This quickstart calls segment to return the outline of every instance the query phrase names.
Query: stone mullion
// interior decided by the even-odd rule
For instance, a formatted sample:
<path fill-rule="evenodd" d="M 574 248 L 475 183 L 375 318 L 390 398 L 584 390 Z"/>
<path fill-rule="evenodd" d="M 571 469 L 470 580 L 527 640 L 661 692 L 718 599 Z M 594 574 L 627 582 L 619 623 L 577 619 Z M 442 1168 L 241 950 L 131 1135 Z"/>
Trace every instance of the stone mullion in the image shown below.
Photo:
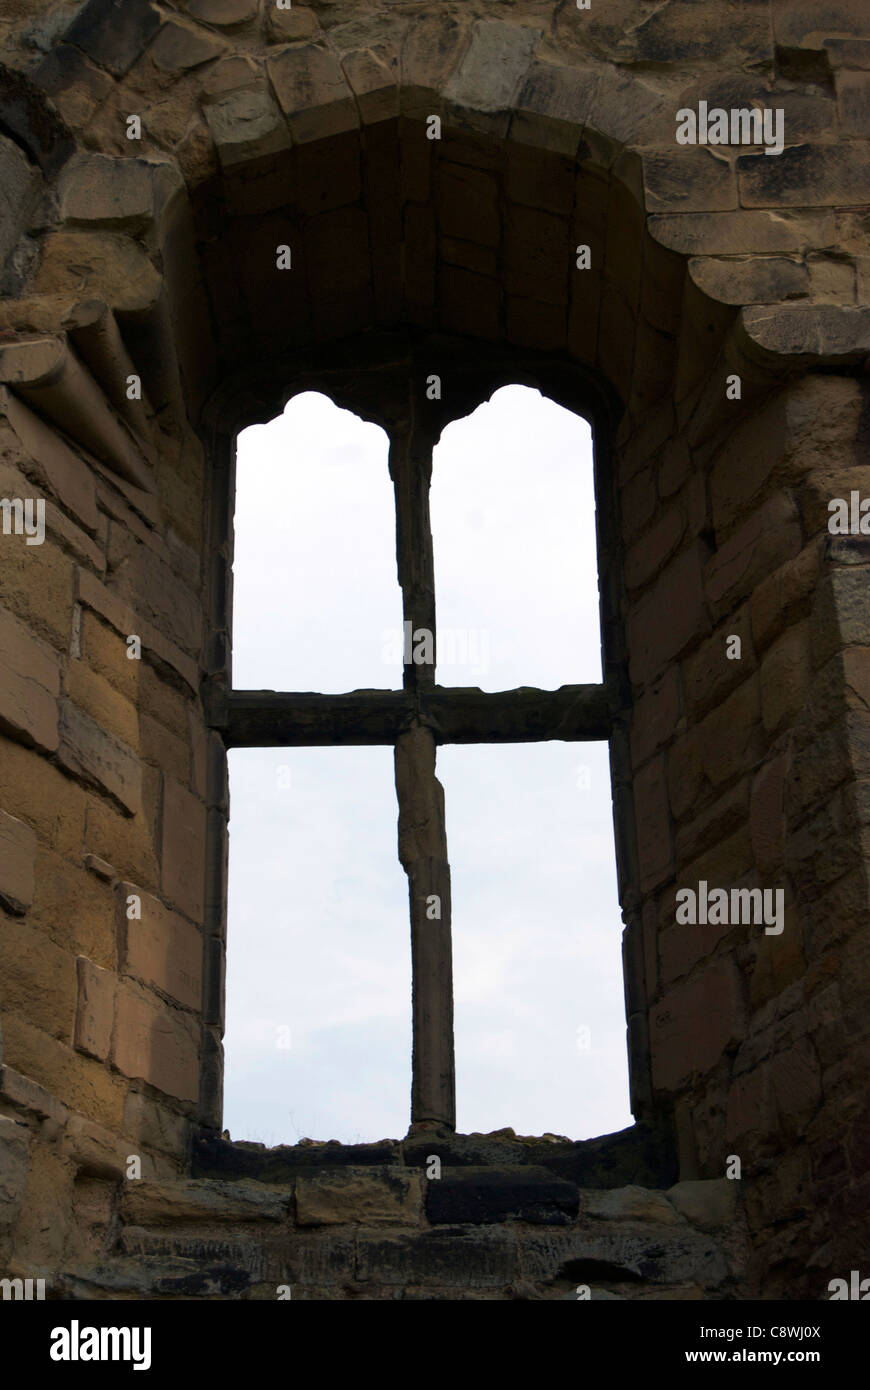
<path fill-rule="evenodd" d="M 408 877 L 411 926 L 412 970 L 412 1124 L 433 1120 L 455 1129 L 455 1073 L 454 1056 L 450 878 L 447 854 L 443 789 L 435 776 L 435 740 L 430 730 L 418 726 L 400 735 L 396 742 L 395 769 L 399 816 L 398 826 L 399 858 Z"/>
<path fill-rule="evenodd" d="M 398 576 L 403 598 L 403 620 L 411 623 L 411 634 L 423 628 L 432 634 L 432 664 L 405 663 L 403 681 L 405 688 L 415 690 L 433 685 L 435 676 L 435 610 L 434 563 L 429 506 L 429 489 L 431 477 L 431 441 L 412 428 L 390 442 L 390 471 L 395 491 Z"/>

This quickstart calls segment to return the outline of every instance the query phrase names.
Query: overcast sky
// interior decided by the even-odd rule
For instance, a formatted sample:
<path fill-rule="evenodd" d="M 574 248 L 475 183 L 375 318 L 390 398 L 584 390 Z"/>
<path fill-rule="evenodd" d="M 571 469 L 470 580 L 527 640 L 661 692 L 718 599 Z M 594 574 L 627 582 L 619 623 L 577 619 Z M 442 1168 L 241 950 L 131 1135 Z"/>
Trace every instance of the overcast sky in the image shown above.
<path fill-rule="evenodd" d="M 231 812 L 224 1126 L 238 1139 L 293 1143 L 304 1137 L 351 1142 L 403 1136 L 408 1129 L 410 1081 L 410 956 L 407 881 L 397 860 L 397 813 L 391 748 L 233 750 L 230 754 Z M 588 1137 L 630 1125 L 618 908 L 606 744 L 460 745 L 438 749 L 437 773 L 444 786 L 452 891 L 458 1129 Z M 601 680 L 591 445 L 588 425 L 530 388 L 505 387 L 471 416 L 448 426 L 435 452 L 432 489 L 440 684 L 502 689 Z M 338 691 L 402 687 L 401 600 L 396 576 L 394 508 L 385 433 L 312 392 L 295 397 L 278 420 L 246 430 L 239 438 L 234 581 L 234 683 L 237 688 Z"/>

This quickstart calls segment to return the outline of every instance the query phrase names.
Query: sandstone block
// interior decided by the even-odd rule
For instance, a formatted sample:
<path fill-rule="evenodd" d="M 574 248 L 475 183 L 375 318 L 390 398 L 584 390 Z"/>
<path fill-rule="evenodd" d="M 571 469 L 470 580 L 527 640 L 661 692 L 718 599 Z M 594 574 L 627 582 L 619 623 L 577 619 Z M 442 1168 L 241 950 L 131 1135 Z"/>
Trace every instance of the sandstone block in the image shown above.
<path fill-rule="evenodd" d="M 786 824 L 785 815 L 785 799 L 790 760 L 787 754 L 782 754 L 765 763 L 755 775 L 752 785 L 749 822 L 754 855 L 760 873 L 765 876 L 772 876 L 783 869 Z"/>
<path fill-rule="evenodd" d="M 147 621 L 184 649 L 194 654 L 198 653 L 201 639 L 202 618 L 201 609 L 196 597 L 178 575 L 148 547 L 141 543 L 131 534 L 113 526 L 110 533 L 109 566 L 116 571 L 115 593 L 124 601 L 135 607 Z"/>
<path fill-rule="evenodd" d="M 673 1225 L 679 1223 L 679 1217 L 671 1204 L 663 1194 L 634 1185 L 630 1185 L 608 1191 L 591 1191 L 581 1194 L 582 1214 L 605 1220 L 622 1220 L 647 1221 L 664 1225 Z"/>
<path fill-rule="evenodd" d="M 649 229 L 654 238 L 669 249 L 691 256 L 801 252 L 810 247 L 829 244 L 835 237 L 832 213 L 783 212 L 775 215 L 767 211 L 745 209 L 736 212 L 690 213 L 654 216 L 649 219 Z"/>
<path fill-rule="evenodd" d="M 723 616 L 739 600 L 749 595 L 759 582 L 780 565 L 795 557 L 802 547 L 801 530 L 796 508 L 790 494 L 778 493 L 762 506 L 730 537 L 720 545 L 718 550 L 706 566 L 704 586 L 715 615 Z"/>
<path fill-rule="evenodd" d="M 130 1090 L 124 1104 L 124 1132 L 134 1140 L 148 1147 L 172 1154 L 179 1155 L 186 1152 L 189 1124 L 186 1119 L 142 1093 Z"/>
<path fill-rule="evenodd" d="M 105 730 L 131 749 L 139 749 L 139 720 L 136 705 L 120 693 L 101 675 L 94 672 L 81 659 L 69 662 L 66 687 L 69 698 Z M 139 663 L 127 662 L 132 666 Z"/>
<path fill-rule="evenodd" d="M 682 707 L 680 676 L 678 667 L 670 666 L 635 703 L 632 716 L 631 745 L 633 766 L 637 767 L 673 737 L 680 718 Z"/>
<path fill-rule="evenodd" d="M 271 4 L 266 7 L 266 30 L 268 41 L 272 43 L 288 43 L 313 37 L 318 30 L 319 24 L 316 14 L 310 9 L 294 4 L 288 9 L 278 9 L 276 4 Z"/>
<path fill-rule="evenodd" d="M 727 1046 L 743 1037 L 745 1014 L 740 978 L 733 957 L 729 956 L 712 962 L 683 983 L 673 985 L 665 997 L 651 1010 L 650 1025 L 652 1054 L 653 1084 L 664 1091 L 678 1091 L 695 1076 L 702 1077 L 715 1067 Z"/>
<path fill-rule="evenodd" d="M 710 152 L 700 147 L 696 149 L 684 148 L 674 152 L 650 152 L 645 156 L 643 168 L 647 209 L 653 213 L 675 213 L 679 212 L 706 213 L 737 209 L 738 201 L 735 177 L 725 162 L 712 156 Z M 764 163 L 775 162 L 765 158 Z"/>
<path fill-rule="evenodd" d="M 119 1136 L 91 1120 L 78 1114 L 72 1114 L 63 1137 L 63 1152 L 75 1162 L 79 1173 L 113 1180 L 126 1176 L 127 1146 Z"/>
<path fill-rule="evenodd" d="M 126 813 L 91 794 L 87 800 L 84 835 L 84 848 L 86 853 L 92 853 L 112 864 L 118 875 L 149 886 L 156 889 L 159 870 L 155 853 L 156 817 L 149 808 L 131 819 Z M 150 770 L 145 769 L 145 785 Z"/>
<path fill-rule="evenodd" d="M 88 0 L 64 36 L 67 43 L 81 50 L 96 63 L 119 79 L 129 70 L 160 26 L 161 20 L 159 13 L 147 0 L 126 0 L 123 13 L 109 0 Z"/>
<path fill-rule="evenodd" d="M 666 1194 L 667 1199 L 685 1219 L 704 1230 L 711 1231 L 730 1226 L 737 1214 L 737 1185 L 734 1180 L 720 1179 L 682 1181 L 669 1189 Z"/>
<path fill-rule="evenodd" d="M 105 731 L 88 715 L 69 700 L 63 700 L 61 706 L 61 742 L 58 754 L 60 764 L 89 784 L 98 786 L 118 800 L 130 815 L 135 815 L 142 808 L 142 777 L 140 764 L 135 754 L 126 746 Z"/>
<path fill-rule="evenodd" d="M 165 908 L 157 899 L 128 882 L 121 882 L 116 887 L 116 912 L 119 967 L 122 973 L 166 994 L 176 1001 L 193 1009 L 199 1009 L 201 1002 L 202 941 L 199 931 L 181 917 Z M 139 897 L 141 918 L 127 918 L 127 903 L 130 896 Z"/>
<path fill-rule="evenodd" d="M 109 1056 L 114 1015 L 116 980 L 114 973 L 96 965 L 85 957 L 79 956 L 76 961 L 78 984 L 78 995 L 75 1020 L 74 1045 L 77 1050 L 104 1062 Z"/>
<path fill-rule="evenodd" d="M 412 1225 L 419 1220 L 421 1206 L 420 1177 L 402 1170 L 369 1167 L 365 1169 L 326 1170 L 299 1177 L 296 1182 L 296 1219 L 299 1227 L 351 1223 Z"/>
<path fill-rule="evenodd" d="M 0 393 L 0 407 L 27 456 L 31 467 L 50 492 L 77 518 L 87 531 L 95 533 L 98 523 L 95 486 L 92 472 L 84 462 L 73 452 L 56 431 L 52 429 L 11 392 L 4 388 Z"/>
<path fill-rule="evenodd" d="M 287 118 L 295 142 L 300 144 L 359 128 L 359 116 L 353 96 L 338 59 L 329 51 L 315 43 L 288 48 L 267 60 L 269 77 L 281 108 Z"/>
<path fill-rule="evenodd" d="M 233 28 L 248 22 L 256 16 L 258 11 L 258 0 L 189 0 L 187 10 L 194 18 L 219 27 Z"/>
<path fill-rule="evenodd" d="M 577 1215 L 579 1195 L 575 1185 L 544 1168 L 530 1164 L 517 1167 L 503 1166 L 496 1170 L 464 1166 L 444 1173 L 440 1179 L 428 1182 L 426 1190 L 426 1214 L 433 1225 L 483 1224 L 519 1220 L 534 1225 L 566 1225 Z"/>
<path fill-rule="evenodd" d="M 7 1116 L 0 1116 L 0 1229 L 6 1230 L 15 1224 L 26 1189 L 30 1160 L 31 1132 L 26 1125 Z"/>
<path fill-rule="evenodd" d="M 760 682 L 757 674 L 743 682 L 725 701 L 710 713 L 697 729 L 697 747 L 704 773 L 713 786 L 720 786 L 755 765 L 759 759 L 763 748 L 761 727 Z"/>
<path fill-rule="evenodd" d="M 112 1060 L 119 1071 L 131 1079 L 143 1080 L 178 1100 L 196 1101 L 199 1088 L 199 1029 L 190 1015 L 164 1005 L 155 995 L 122 981 L 117 989 Z"/>
<path fill-rule="evenodd" d="M 703 714 L 719 703 L 755 669 L 755 663 L 750 626 L 748 604 L 729 617 L 705 643 L 684 664 L 684 684 L 688 709 L 695 715 Z M 739 637 L 741 654 L 739 658 L 728 658 L 729 638 Z"/>
<path fill-rule="evenodd" d="M 70 1046 L 19 1016 L 7 1016 L 4 1020 L 4 1041 L 6 1061 L 25 1077 L 33 1080 L 54 1098 L 62 1096 L 69 1110 L 77 1111 L 117 1133 L 121 1130 L 123 1100 L 128 1085 L 95 1060 L 78 1053 Z"/>
<path fill-rule="evenodd" d="M 139 1182 L 127 1184 L 121 1199 L 121 1216 L 125 1224 L 140 1226 L 160 1226 L 191 1222 L 206 1225 L 214 1223 L 234 1223 L 264 1221 L 278 1223 L 285 1222 L 290 1201 L 288 1194 L 273 1191 L 258 1183 L 244 1180 L 228 1181 L 196 1179 L 179 1179 L 168 1182 Z"/>
<path fill-rule="evenodd" d="M 163 814 L 163 832 L 161 862 L 161 881 L 165 897 L 196 922 L 202 919 L 204 896 L 206 811 L 204 805 L 179 783 L 167 778 L 164 787 Z"/>
<path fill-rule="evenodd" d="M 753 638 L 758 649 L 764 649 L 787 623 L 805 612 L 816 584 L 821 561 L 821 543 L 807 545 L 794 559 L 788 561 L 759 584 L 752 593 L 750 604 Z"/>
<path fill-rule="evenodd" d="M 687 519 L 681 506 L 674 504 L 667 508 L 648 532 L 628 550 L 625 560 L 625 580 L 629 590 L 636 590 L 650 581 L 661 570 L 677 549 L 685 533 Z"/>
<path fill-rule="evenodd" d="M 673 871 L 674 856 L 673 835 L 669 810 L 664 756 L 659 756 L 639 771 L 634 777 L 634 792 L 637 832 L 637 845 L 642 891 L 646 892 L 665 881 Z"/>
<path fill-rule="evenodd" d="M 140 230 L 152 221 L 162 200 L 179 180 L 171 165 L 145 159 L 123 158 L 116 159 L 106 155 L 87 152 L 75 156 L 65 167 L 60 186 L 61 210 L 65 220 Z M 164 36 L 170 34 L 174 26 L 167 26 L 161 33 L 158 45 Z"/>
<path fill-rule="evenodd" d="M 696 285 L 706 294 L 722 303 L 736 305 L 773 303 L 807 296 L 809 289 L 809 276 L 806 266 L 797 260 L 773 256 L 757 256 L 738 261 L 732 258 L 719 260 L 710 257 L 694 258 L 689 262 L 690 273 Z"/>
<path fill-rule="evenodd" d="M 31 1024 L 52 1037 L 68 1042 L 72 1034 L 76 994 L 74 959 L 67 951 L 59 947 L 44 933 L 27 922 L 0 914 L 0 949 L 4 963 L 3 997 L 4 1009 L 17 1013 Z"/>
<path fill-rule="evenodd" d="M 362 121 L 367 124 L 387 120 L 398 115 L 399 105 L 399 94 L 396 79 L 397 58 L 390 65 L 370 51 L 353 51 L 343 57 L 342 64 L 348 83 L 355 96 Z"/>
<path fill-rule="evenodd" d="M 167 71 L 186 71 L 218 58 L 225 50 L 225 45 L 213 35 L 170 21 L 163 26 L 150 50 L 150 55 L 158 68 Z"/>
<path fill-rule="evenodd" d="M 52 232 L 45 236 L 34 290 L 37 294 L 49 296 L 57 295 L 72 308 L 86 298 L 102 298 L 114 310 L 143 313 L 153 307 L 159 297 L 162 286 L 161 276 L 142 247 L 129 236 L 115 232 L 86 230 Z"/>
<path fill-rule="evenodd" d="M 580 133 L 592 108 L 598 83 L 595 75 L 540 61 L 533 61 L 516 103 L 510 129 L 511 140 L 572 157 L 576 154 Z"/>
<path fill-rule="evenodd" d="M 263 81 L 225 94 L 209 102 L 203 110 L 222 166 L 226 168 L 257 158 L 274 155 L 290 148 L 291 141 L 286 122 L 267 85 Z"/>
<path fill-rule="evenodd" d="M 533 51 L 542 31 L 523 28 L 499 20 L 481 19 L 473 25 L 469 46 L 444 89 L 447 100 L 459 107 L 492 114 L 507 112 L 511 107 L 529 68 Z"/>
<path fill-rule="evenodd" d="M 657 674 L 666 663 L 681 653 L 692 641 L 705 634 L 709 626 L 703 594 L 701 571 L 701 549 L 693 544 L 667 565 L 654 585 L 638 604 L 628 620 L 630 672 L 633 681 L 644 683 Z"/>
<path fill-rule="evenodd" d="M 29 825 L 0 810 L 0 902 L 9 912 L 24 913 L 32 904 L 34 892 L 34 866 L 37 844 L 37 837 Z"/>
<path fill-rule="evenodd" d="M 199 687 L 197 664 L 132 607 L 89 572 L 79 567 L 76 572 L 76 595 L 79 601 L 101 616 L 124 637 L 134 633 L 142 638 L 143 646 L 179 673 L 195 692 Z M 143 662 L 131 663 L 138 669 L 137 674 L 144 694 L 150 675 Z M 183 621 L 187 625 L 185 630 L 190 631 L 194 611 L 188 603 Z M 162 597 L 169 601 L 172 593 L 172 582 L 162 585 Z M 147 561 L 142 557 L 142 574 L 147 577 Z"/>
<path fill-rule="evenodd" d="M 72 611 L 72 562 L 48 536 L 41 545 L 27 546 L 23 536 L 0 534 L 0 604 L 13 613 L 36 634 L 63 650 L 68 644 Z"/>
<path fill-rule="evenodd" d="M 55 653 L 9 614 L 0 610 L 0 650 L 3 654 L 3 663 L 0 667 L 0 729 L 11 736 L 50 753 L 57 749 L 57 697 L 60 686 L 60 670 Z"/>
<path fill-rule="evenodd" d="M 760 154 L 739 155 L 736 161 L 741 204 L 746 207 L 825 207 L 848 206 L 870 200 L 870 158 L 856 145 L 847 149 L 844 145 L 816 144 L 806 143 L 785 148 L 779 156 L 771 158 Z"/>
<path fill-rule="evenodd" d="M 811 677 L 808 623 L 803 623 L 788 629 L 780 639 L 772 645 L 761 664 L 760 687 L 763 725 L 768 732 L 773 732 L 793 720 L 803 709 L 811 682 Z"/>

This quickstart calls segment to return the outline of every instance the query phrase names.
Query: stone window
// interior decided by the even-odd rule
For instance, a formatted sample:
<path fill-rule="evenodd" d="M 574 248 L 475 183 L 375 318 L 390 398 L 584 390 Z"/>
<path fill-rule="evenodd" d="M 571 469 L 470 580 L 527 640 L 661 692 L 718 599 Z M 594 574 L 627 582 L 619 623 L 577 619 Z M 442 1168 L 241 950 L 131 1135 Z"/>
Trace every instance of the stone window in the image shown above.
<path fill-rule="evenodd" d="M 609 740 L 614 732 L 611 694 L 606 680 L 545 690 L 526 687 L 497 691 L 437 684 L 436 671 L 438 641 L 432 534 L 429 504 L 433 449 L 447 420 L 463 417 L 509 376 L 472 398 L 468 394 L 452 403 L 449 412 L 431 410 L 426 416 L 423 391 L 408 410 L 404 402 L 392 408 L 361 408 L 353 389 L 334 391 L 326 380 L 313 387 L 367 418 L 377 418 L 390 436 L 389 471 L 395 496 L 397 560 L 405 638 L 402 689 L 360 689 L 338 694 L 213 688 L 211 695 L 212 725 L 221 732 L 226 747 L 324 747 L 374 745 L 392 746 L 399 813 L 399 858 L 408 880 L 412 961 L 412 1124 L 435 1122 L 456 1128 L 451 921 L 451 884 L 442 787 L 435 774 L 436 750 L 442 745 Z M 313 385 L 311 378 L 293 392 Z"/>

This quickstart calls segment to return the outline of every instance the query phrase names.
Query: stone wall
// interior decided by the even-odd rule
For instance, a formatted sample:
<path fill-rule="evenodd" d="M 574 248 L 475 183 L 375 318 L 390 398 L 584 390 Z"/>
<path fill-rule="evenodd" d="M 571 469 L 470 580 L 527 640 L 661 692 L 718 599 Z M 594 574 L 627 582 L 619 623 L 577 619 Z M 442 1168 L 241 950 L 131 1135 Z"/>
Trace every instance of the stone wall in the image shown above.
<path fill-rule="evenodd" d="M 2 1263 L 59 1270 L 110 1247 L 131 1155 L 147 1183 L 189 1176 L 193 1137 L 220 1131 L 227 769 L 207 700 L 228 679 L 229 493 L 234 432 L 278 413 L 292 391 L 327 385 L 335 399 L 394 429 L 434 370 L 446 383 L 433 432 L 508 380 L 530 381 L 595 422 L 605 671 L 615 724 L 612 753 L 634 1115 L 673 1145 L 682 1181 L 719 1181 L 736 1155 L 752 1253 L 735 1288 L 814 1298 L 853 1266 L 868 1231 L 866 759 L 869 631 L 866 539 L 828 534 L 828 500 L 867 488 L 869 30 L 863 4 L 756 0 L 738 5 L 619 2 L 583 12 L 568 3 L 314 4 L 281 11 L 267 0 L 205 0 L 159 5 L 53 2 L 0 19 L 0 171 L 10 204 L 0 232 L 0 497 L 45 499 L 45 540 L 0 535 L 0 826 Z M 675 144 L 677 109 L 760 101 L 784 111 L 783 154 Z M 678 924 L 675 892 L 699 884 L 783 890 L 785 931 Z M 365 374 L 390 364 L 405 374 L 406 396 L 373 393 Z M 277 270 L 278 246 L 292 248 L 292 271 Z M 444 122 L 440 141 L 426 136 L 432 114 Z M 577 268 L 578 245 L 590 247 L 591 269 Z"/>

